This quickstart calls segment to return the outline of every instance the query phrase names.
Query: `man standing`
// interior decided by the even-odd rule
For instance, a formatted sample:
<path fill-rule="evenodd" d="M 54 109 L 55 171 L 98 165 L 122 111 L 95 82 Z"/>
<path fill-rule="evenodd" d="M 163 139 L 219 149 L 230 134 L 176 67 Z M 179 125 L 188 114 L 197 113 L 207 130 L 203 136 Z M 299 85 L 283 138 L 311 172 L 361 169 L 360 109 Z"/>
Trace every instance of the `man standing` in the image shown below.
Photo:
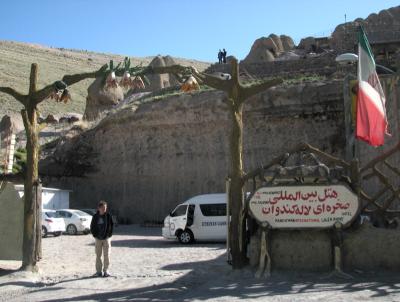
<path fill-rule="evenodd" d="M 100 201 L 98 205 L 97 212 L 93 217 L 91 223 L 90 230 L 95 240 L 96 264 L 96 272 L 95 276 L 100 277 L 109 277 L 110 275 L 108 271 L 110 260 L 109 256 L 111 247 L 111 240 L 113 229 L 113 224 L 112 217 L 107 211 L 107 203 L 104 201 Z M 104 260 L 104 267 L 101 259 L 102 253 Z"/>
<path fill-rule="evenodd" d="M 226 48 L 223 48 L 222 55 L 222 60 L 224 64 L 228 61 L 226 61 L 227 51 L 224 49 Z"/>
<path fill-rule="evenodd" d="M 218 56 L 219 64 L 222 64 L 222 58 L 223 54 L 221 50 L 219 48 Z"/>

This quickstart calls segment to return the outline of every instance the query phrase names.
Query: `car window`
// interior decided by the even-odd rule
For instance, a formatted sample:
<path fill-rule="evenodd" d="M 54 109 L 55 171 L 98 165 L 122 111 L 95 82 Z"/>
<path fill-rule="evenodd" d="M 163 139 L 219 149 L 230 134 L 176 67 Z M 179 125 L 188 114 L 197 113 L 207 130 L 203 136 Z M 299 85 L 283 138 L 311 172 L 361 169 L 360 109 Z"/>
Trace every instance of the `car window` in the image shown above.
<path fill-rule="evenodd" d="M 182 216 L 186 215 L 187 205 L 182 205 L 178 206 L 171 214 L 171 217 L 175 217 Z"/>
<path fill-rule="evenodd" d="M 57 213 L 61 216 L 59 217 L 66 218 L 71 218 L 72 216 L 72 214 L 66 211 L 57 211 Z"/>
<path fill-rule="evenodd" d="M 201 204 L 200 207 L 201 211 L 204 216 L 226 216 L 226 204 Z"/>
<path fill-rule="evenodd" d="M 52 218 L 60 218 L 60 215 L 56 212 L 44 212 L 47 217 Z"/>

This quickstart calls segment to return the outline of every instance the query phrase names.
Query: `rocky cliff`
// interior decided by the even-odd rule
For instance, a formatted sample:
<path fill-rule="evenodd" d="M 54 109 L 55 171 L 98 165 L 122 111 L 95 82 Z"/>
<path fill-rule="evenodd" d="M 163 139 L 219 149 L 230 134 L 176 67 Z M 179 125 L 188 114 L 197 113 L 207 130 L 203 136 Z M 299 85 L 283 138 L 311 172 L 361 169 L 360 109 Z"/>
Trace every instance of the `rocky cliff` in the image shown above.
<path fill-rule="evenodd" d="M 46 184 L 71 189 L 71 207 L 93 207 L 99 199 L 106 199 L 123 220 L 127 222 L 139 222 L 147 220 L 161 220 L 177 204 L 194 195 L 225 191 L 225 177 L 229 174 L 228 141 L 230 124 L 223 93 L 215 91 L 204 91 L 195 93 L 167 97 L 161 100 L 128 106 L 105 118 L 97 127 L 61 144 L 53 154 L 41 162 L 40 169 Z M 249 100 L 244 108 L 244 149 L 245 169 L 250 170 L 255 168 L 300 142 L 309 142 L 330 153 L 342 155 L 344 146 L 344 133 L 341 82 L 325 83 L 315 82 L 273 88 Z"/>
<path fill-rule="evenodd" d="M 358 28 L 361 24 L 365 31 L 371 44 L 380 43 L 391 43 L 400 41 L 400 6 L 399 6 L 380 11 L 378 14 L 374 13 L 370 14 L 366 19 L 359 18 L 351 22 L 344 23 L 337 26 L 332 34 L 330 41 L 331 47 L 341 52 L 349 51 L 354 52 L 356 48 Z"/>

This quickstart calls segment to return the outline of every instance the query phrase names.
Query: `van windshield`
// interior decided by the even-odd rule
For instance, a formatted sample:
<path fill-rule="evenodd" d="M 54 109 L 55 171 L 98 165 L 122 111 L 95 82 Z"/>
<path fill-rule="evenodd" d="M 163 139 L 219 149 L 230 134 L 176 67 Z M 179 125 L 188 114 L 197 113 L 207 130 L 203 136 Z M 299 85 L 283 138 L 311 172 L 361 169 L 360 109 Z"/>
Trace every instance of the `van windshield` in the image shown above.
<path fill-rule="evenodd" d="M 172 217 L 182 216 L 186 215 L 187 209 L 187 205 L 181 205 L 177 207 L 170 215 Z"/>

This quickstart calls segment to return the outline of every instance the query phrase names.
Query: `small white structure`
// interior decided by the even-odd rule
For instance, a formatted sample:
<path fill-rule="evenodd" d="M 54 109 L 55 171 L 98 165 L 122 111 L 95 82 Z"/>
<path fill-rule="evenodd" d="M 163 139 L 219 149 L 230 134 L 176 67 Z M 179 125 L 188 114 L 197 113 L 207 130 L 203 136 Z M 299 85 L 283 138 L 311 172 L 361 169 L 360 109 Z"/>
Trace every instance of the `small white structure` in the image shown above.
<path fill-rule="evenodd" d="M 53 210 L 60 209 L 65 209 L 69 208 L 69 196 L 70 190 L 65 190 L 53 188 L 42 187 L 42 208 L 45 209 L 49 209 Z M 20 197 L 23 197 L 24 193 L 24 186 L 22 185 L 16 185 L 15 187 L 17 191 L 18 190 Z"/>
<path fill-rule="evenodd" d="M 24 185 L 16 185 L 10 182 L 0 182 L 0 205 L 1 209 L 0 214 L 0 260 L 22 260 L 23 225 L 24 201 Z M 64 190 L 49 188 L 42 188 L 42 201 L 44 209 L 56 209 L 69 208 L 69 190 Z"/>

